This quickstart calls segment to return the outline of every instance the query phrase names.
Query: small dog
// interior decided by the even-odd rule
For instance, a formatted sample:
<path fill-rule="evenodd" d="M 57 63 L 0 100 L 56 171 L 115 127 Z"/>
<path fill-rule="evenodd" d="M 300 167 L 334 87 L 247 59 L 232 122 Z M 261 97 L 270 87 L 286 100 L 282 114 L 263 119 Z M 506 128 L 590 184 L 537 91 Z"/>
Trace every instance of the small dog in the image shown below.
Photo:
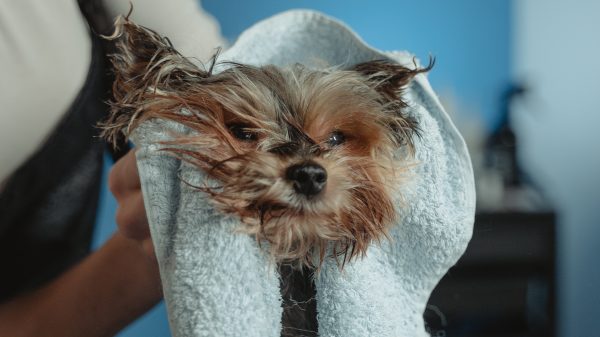
<path fill-rule="evenodd" d="M 311 280 L 304 273 L 318 268 L 326 257 L 334 257 L 341 267 L 355 257 L 364 255 L 369 245 L 386 237 L 388 228 L 398 221 L 392 196 L 407 178 L 414 152 L 413 139 L 419 132 L 417 121 L 405 113 L 406 104 L 402 99 L 402 90 L 414 76 L 432 69 L 433 61 L 425 68 L 410 69 L 386 60 L 377 60 L 358 64 L 348 68 L 314 69 L 298 64 L 287 67 L 266 66 L 260 67 L 232 63 L 221 73 L 213 73 L 216 55 L 207 71 L 202 69 L 178 53 L 165 38 L 122 17 L 112 38 L 116 40 L 117 52 L 113 57 L 115 77 L 111 115 L 104 125 L 104 136 L 114 142 L 123 130 L 127 135 L 143 121 L 158 118 L 183 124 L 195 132 L 163 143 L 165 150 L 196 166 L 208 176 L 219 183 L 219 187 L 195 186 L 209 194 L 217 209 L 241 218 L 243 231 L 254 235 L 259 243 L 268 242 L 270 254 L 280 266 L 284 303 L 296 309 L 284 310 L 284 333 L 297 329 L 316 331 L 316 314 Z M 299 323 L 290 323 L 294 316 L 304 316 Z M 295 305 L 304 299 L 304 307 Z"/>
<path fill-rule="evenodd" d="M 255 235 L 259 242 L 268 242 L 270 252 L 277 262 L 292 262 L 299 265 L 318 266 L 329 252 L 344 263 L 365 253 L 369 244 L 386 236 L 386 231 L 396 220 L 395 206 L 392 201 L 392 191 L 406 175 L 414 151 L 413 137 L 418 134 L 418 123 L 402 111 L 407 105 L 402 99 L 402 90 L 415 75 L 431 70 L 433 61 L 425 68 L 412 69 L 384 60 L 365 62 L 346 69 L 311 69 L 299 64 L 284 68 L 272 66 L 256 67 L 232 63 L 227 70 L 213 75 L 216 55 L 209 70 L 203 70 L 178 53 L 165 38 L 122 17 L 112 38 L 116 40 L 118 52 L 113 56 L 115 76 L 111 117 L 103 124 L 104 136 L 114 142 L 121 131 L 128 134 L 143 121 L 153 118 L 171 120 L 182 124 L 197 132 L 165 143 L 167 150 L 195 165 L 222 185 L 218 187 L 198 187 L 210 195 L 215 205 L 223 212 L 240 216 L 245 232 Z"/>

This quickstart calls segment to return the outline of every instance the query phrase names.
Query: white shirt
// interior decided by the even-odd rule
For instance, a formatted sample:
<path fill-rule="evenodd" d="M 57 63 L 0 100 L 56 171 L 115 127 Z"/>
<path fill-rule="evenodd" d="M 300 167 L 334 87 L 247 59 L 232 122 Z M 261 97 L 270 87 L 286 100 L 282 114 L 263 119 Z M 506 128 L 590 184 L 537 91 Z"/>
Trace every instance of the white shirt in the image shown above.
<path fill-rule="evenodd" d="M 85 82 L 91 59 L 91 42 L 86 24 L 75 0 L 0 0 L 0 190 L 4 180 L 36 151 L 50 134 L 74 100 Z M 225 45 L 216 20 L 203 11 L 196 0 L 134 0 L 131 19 L 137 23 L 148 27 L 169 38 L 173 44 L 184 56 L 195 57 L 202 61 L 208 60 L 218 46 Z M 110 16 L 126 15 L 129 10 L 129 1 L 117 0 L 104 0 Z"/>

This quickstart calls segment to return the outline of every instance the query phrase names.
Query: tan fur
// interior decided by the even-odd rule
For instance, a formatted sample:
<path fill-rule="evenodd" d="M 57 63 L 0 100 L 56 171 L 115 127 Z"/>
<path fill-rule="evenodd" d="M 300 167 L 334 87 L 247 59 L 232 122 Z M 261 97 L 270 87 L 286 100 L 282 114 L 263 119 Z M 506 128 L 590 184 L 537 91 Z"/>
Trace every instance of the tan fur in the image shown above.
<path fill-rule="evenodd" d="M 105 137 L 114 140 L 121 130 L 128 134 L 144 120 L 158 118 L 176 121 L 196 131 L 190 136 L 181 136 L 164 143 L 164 149 L 193 164 L 220 183 L 218 187 L 196 186 L 211 196 L 214 203 L 222 212 L 238 215 L 244 225 L 240 230 L 254 235 L 259 242 L 268 242 L 271 255 L 278 261 L 318 266 L 329 253 L 344 263 L 365 253 L 370 244 L 385 237 L 388 229 L 397 221 L 392 195 L 400 190 L 414 151 L 412 138 L 418 131 L 416 122 L 401 111 L 406 106 L 401 97 L 401 90 L 413 76 L 430 68 L 412 70 L 386 61 L 373 61 L 347 69 L 317 70 L 298 65 L 282 68 L 271 66 L 257 67 L 235 64 L 218 74 L 199 68 L 177 53 L 164 38 L 125 19 L 119 19 L 114 36 L 119 52 L 113 59 L 116 76 L 111 116 L 103 126 Z M 327 187 L 313 199 L 295 192 L 285 175 L 287 167 L 309 160 L 319 164 L 328 172 Z M 254 133 L 256 139 L 251 141 L 238 140 L 230 131 L 231 125 L 243 125 L 246 131 Z M 333 146 L 327 141 L 333 132 L 340 132 L 347 138 L 343 144 Z"/>

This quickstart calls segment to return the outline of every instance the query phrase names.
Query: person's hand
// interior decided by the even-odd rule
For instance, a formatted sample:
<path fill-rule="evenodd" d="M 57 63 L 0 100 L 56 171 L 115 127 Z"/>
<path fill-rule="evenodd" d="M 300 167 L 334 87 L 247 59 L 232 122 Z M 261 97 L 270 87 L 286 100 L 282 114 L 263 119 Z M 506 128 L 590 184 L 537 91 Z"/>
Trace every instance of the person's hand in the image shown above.
<path fill-rule="evenodd" d="M 116 221 L 120 232 L 126 237 L 140 242 L 146 252 L 152 257 L 154 257 L 153 245 L 150 236 L 149 226 L 145 210 L 135 155 L 135 150 L 131 150 L 126 155 L 116 162 L 111 171 L 109 177 L 109 188 L 117 200 L 118 206 L 116 217 Z"/>

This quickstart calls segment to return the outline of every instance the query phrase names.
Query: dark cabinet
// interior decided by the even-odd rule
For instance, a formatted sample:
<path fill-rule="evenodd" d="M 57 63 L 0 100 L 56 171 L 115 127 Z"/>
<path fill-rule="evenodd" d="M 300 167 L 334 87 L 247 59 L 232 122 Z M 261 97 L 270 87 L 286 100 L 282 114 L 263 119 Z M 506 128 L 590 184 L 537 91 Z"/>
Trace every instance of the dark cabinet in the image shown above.
<path fill-rule="evenodd" d="M 555 217 L 553 213 L 522 213 L 483 213 L 476 216 L 473 237 L 464 255 L 454 267 L 445 275 L 432 294 L 424 316 L 432 336 L 465 337 L 555 337 L 555 302 L 556 298 L 555 269 Z"/>

